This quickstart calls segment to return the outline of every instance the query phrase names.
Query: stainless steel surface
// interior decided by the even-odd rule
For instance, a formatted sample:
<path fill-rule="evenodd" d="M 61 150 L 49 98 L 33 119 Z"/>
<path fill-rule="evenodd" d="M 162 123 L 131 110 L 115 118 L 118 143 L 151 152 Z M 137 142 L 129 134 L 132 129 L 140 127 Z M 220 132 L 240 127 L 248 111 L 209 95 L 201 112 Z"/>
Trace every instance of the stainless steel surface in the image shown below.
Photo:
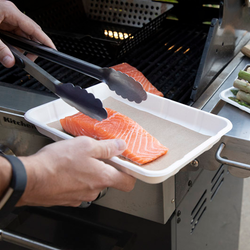
<path fill-rule="evenodd" d="M 192 106 L 203 110 L 209 112 L 215 113 L 224 116 L 230 116 L 230 113 L 233 112 L 234 107 L 231 106 L 220 100 L 220 93 L 224 90 L 229 88 L 233 86 L 233 82 L 236 78 L 238 74 L 239 70 L 245 68 L 246 64 L 250 64 L 250 59 L 246 57 L 240 52 L 227 66 L 218 76 L 211 84 L 207 89 L 200 97 Z M 218 105 L 220 105 L 220 107 L 216 113 L 213 109 Z M 224 110 L 227 109 L 227 106 L 232 108 L 228 111 L 230 112 Z M 242 111 L 237 113 L 241 114 L 246 113 Z M 224 113 L 228 112 L 228 114 L 227 115 Z M 225 106 L 224 108 L 220 108 L 223 106 Z M 230 134 L 232 131 L 231 129 Z M 233 117 L 230 118 L 233 119 Z M 223 112 L 224 114 L 221 113 Z"/>
<path fill-rule="evenodd" d="M 217 105 L 224 106 L 225 102 L 220 102 L 220 96 L 219 98 L 220 91 L 222 91 L 230 87 L 230 83 L 224 85 L 224 84 L 227 79 L 239 65 L 246 65 L 243 61 L 247 60 L 243 57 L 243 53 L 239 53 L 223 70 L 203 93 L 198 100 L 196 100 L 192 106 L 199 109 L 203 109 L 204 111 L 211 112 L 217 115 L 220 109 L 221 111 L 221 107 L 219 107 L 218 111 L 215 110 Z M 219 71 L 219 67 L 217 70 Z"/>
<path fill-rule="evenodd" d="M 202 164 L 204 162 L 200 162 L 198 158 L 197 161 L 199 161 L 199 166 L 201 166 L 202 167 L 195 168 L 193 167 L 189 164 L 185 167 L 180 172 L 176 174 L 175 179 L 175 204 L 176 208 L 180 205 L 185 198 L 189 191 L 195 183 L 203 171 Z"/>
<path fill-rule="evenodd" d="M 185 198 L 176 209 L 175 226 L 176 237 L 174 240 L 175 245 L 174 250 L 229 250 L 234 250 L 238 249 L 238 237 L 240 226 L 240 221 L 243 179 L 232 176 L 228 173 L 226 165 L 224 166 L 217 162 L 219 167 L 217 171 L 203 170 L 199 177 L 190 189 Z"/>
<path fill-rule="evenodd" d="M 22 114 L 28 110 L 32 108 L 46 103 L 57 99 L 55 96 L 39 94 L 32 92 L 28 90 L 22 90 L 17 87 L 18 88 L 13 88 L 13 86 L 6 84 L 0 82 L 0 109 L 8 112 L 9 111 L 13 111 L 18 114 Z"/>
<path fill-rule="evenodd" d="M 236 0 L 225 0 L 221 6 L 222 10 L 222 16 L 217 19 L 212 19 L 210 30 L 208 34 L 207 41 L 203 53 L 200 65 L 198 70 L 191 97 L 192 101 L 197 101 L 201 95 L 215 78 L 218 74 L 240 51 L 243 46 L 248 42 L 250 38 L 250 34 L 248 31 L 250 30 L 249 23 L 250 21 L 249 8 L 240 1 Z"/>
<path fill-rule="evenodd" d="M 238 72 L 246 67 L 246 65 L 250 63 L 250 59 L 245 56 L 240 52 L 230 63 L 219 75 L 211 84 L 207 90 L 201 95 L 200 99 L 195 102 L 192 106 L 214 114 L 217 114 L 230 120 L 233 124 L 232 130 L 228 132 L 228 135 L 238 137 L 244 139 L 250 139 L 250 136 L 248 132 L 249 114 L 227 103 L 220 99 L 220 93 L 225 90 L 233 86 L 233 81 L 238 77 Z"/>
<path fill-rule="evenodd" d="M 221 143 L 216 153 L 215 157 L 217 161 L 223 164 L 225 164 L 238 168 L 245 170 L 246 170 L 250 171 L 250 165 L 248 164 L 243 163 L 234 161 L 221 157 L 222 152 L 226 145 L 225 143 Z M 250 177 L 250 173 L 249 171 L 249 175 Z"/>
<path fill-rule="evenodd" d="M 218 170 L 218 162 L 226 164 L 228 167 L 228 171 L 234 176 L 242 178 L 246 178 L 250 176 L 250 172 L 248 168 L 250 163 L 249 156 L 249 151 L 250 141 L 247 139 L 241 139 L 237 137 L 234 137 L 226 135 L 216 144 L 208 151 L 198 157 L 199 161 L 203 163 L 199 167 L 212 171 Z M 217 164 L 213 159 L 219 152 L 221 156 L 218 160 Z M 221 146 L 223 144 L 227 145 L 223 148 L 223 152 Z"/>
<path fill-rule="evenodd" d="M 136 216 L 142 218 L 164 224 L 170 217 L 175 209 L 175 177 L 171 177 L 164 182 L 160 184 L 150 184 L 137 180 L 135 187 L 130 193 L 126 193 L 110 188 L 105 196 L 101 199 L 93 203 L 113 209 Z"/>
<path fill-rule="evenodd" d="M 250 123 L 249 114 L 225 102 L 220 99 L 220 92 L 233 86 L 233 82 L 237 77 L 239 70 L 244 69 L 246 65 L 250 63 L 250 59 L 245 56 L 240 52 L 232 61 L 221 73 L 193 106 L 215 114 L 217 114 L 228 119 L 232 122 L 233 126 L 232 130 L 227 133 L 217 144 L 198 158 L 202 164 L 201 168 L 209 169 L 214 171 L 219 167 L 215 164 L 212 164 L 212 160 L 206 160 L 208 159 L 212 159 L 215 155 L 221 143 L 225 143 L 226 147 L 223 151 L 223 158 L 229 159 L 232 161 L 249 165 L 250 163 L 249 159 L 250 137 L 249 127 Z M 238 177 L 245 178 L 250 177 L 250 171 L 237 168 L 238 167 L 233 166 L 228 166 L 228 169 L 231 174 Z"/>
<path fill-rule="evenodd" d="M 60 249 L 52 247 L 48 245 L 38 242 L 34 240 L 31 240 L 21 236 L 10 233 L 0 229 L 0 239 L 1 241 L 5 241 L 19 246 L 25 247 L 26 249 L 37 250 L 60 250 Z"/>
<path fill-rule="evenodd" d="M 42 147 L 52 142 L 52 140 L 40 134 L 36 129 L 34 125 L 29 123 L 24 119 L 23 115 L 29 105 L 34 106 L 32 104 L 36 103 L 36 106 L 39 102 L 43 104 L 42 99 L 42 96 L 37 96 L 37 98 L 29 93 L 24 92 L 24 96 L 20 95 L 22 92 L 10 88 L 0 87 L 0 96 L 4 97 L 0 101 L 10 100 L 8 99 L 11 95 L 11 102 L 13 109 L 8 111 L 6 108 L 0 107 L 0 128 L 1 132 L 0 139 L 0 143 L 6 147 L 7 147 L 18 156 L 23 155 L 29 155 L 34 153 L 38 151 Z M 28 102 L 22 101 L 25 95 L 27 98 L 31 97 Z M 43 100 L 51 100 L 49 97 Z M 17 105 L 15 109 L 13 105 Z M 20 93 L 16 96 L 15 93 Z"/>

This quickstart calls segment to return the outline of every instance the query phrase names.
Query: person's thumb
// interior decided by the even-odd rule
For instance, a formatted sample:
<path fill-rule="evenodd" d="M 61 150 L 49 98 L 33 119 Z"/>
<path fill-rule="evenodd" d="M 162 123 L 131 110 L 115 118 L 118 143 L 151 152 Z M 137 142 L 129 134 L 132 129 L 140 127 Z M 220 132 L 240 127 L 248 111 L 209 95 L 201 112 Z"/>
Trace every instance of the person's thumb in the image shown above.
<path fill-rule="evenodd" d="M 93 157 L 99 159 L 109 159 L 114 156 L 121 155 L 126 148 L 127 146 L 124 140 L 120 139 L 113 139 L 111 140 L 107 140 L 95 141 L 96 145 L 93 147 L 92 156 Z"/>
<path fill-rule="evenodd" d="M 7 46 L 1 41 L 0 42 L 0 61 L 5 67 L 9 68 L 13 66 L 14 66 L 15 62 L 14 56 L 13 55 Z"/>

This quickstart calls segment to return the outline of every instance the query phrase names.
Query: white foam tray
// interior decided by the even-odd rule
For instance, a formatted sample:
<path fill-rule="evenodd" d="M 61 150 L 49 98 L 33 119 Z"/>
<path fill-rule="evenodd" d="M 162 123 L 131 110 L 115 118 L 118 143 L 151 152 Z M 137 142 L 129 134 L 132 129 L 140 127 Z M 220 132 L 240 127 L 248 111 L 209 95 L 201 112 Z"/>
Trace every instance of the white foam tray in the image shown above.
<path fill-rule="evenodd" d="M 160 183 L 174 175 L 202 153 L 210 149 L 213 145 L 219 141 L 222 136 L 232 129 L 232 124 L 228 119 L 214 115 L 204 111 L 187 106 L 171 100 L 153 95 L 148 93 L 148 98 L 139 105 L 128 101 L 118 96 L 112 91 L 110 91 L 104 82 L 87 89 L 88 91 L 92 93 L 98 98 L 102 100 L 111 97 L 140 110 L 145 111 L 169 121 L 179 124 L 187 128 L 209 136 L 208 139 L 192 150 L 174 163 L 160 170 L 149 170 L 127 161 L 124 161 L 117 157 L 110 159 L 109 163 L 120 170 L 125 172 L 147 183 Z M 72 138 L 72 136 L 49 126 L 47 124 L 57 121 L 64 117 L 78 112 L 76 109 L 70 106 L 60 99 L 59 99 L 34 108 L 26 112 L 25 119 L 35 125 L 38 131 L 44 135 L 49 137 L 55 141 Z"/>
<path fill-rule="evenodd" d="M 236 102 L 228 98 L 231 97 L 235 97 L 231 91 L 233 89 L 237 89 L 234 87 L 230 87 L 232 88 L 229 88 L 225 90 L 220 93 L 220 98 L 224 101 L 244 111 L 248 113 L 250 113 L 250 108 L 244 106 L 239 104 Z"/>
<path fill-rule="evenodd" d="M 224 101 L 244 111 L 248 113 L 250 113 L 250 108 L 244 106 L 239 104 L 236 102 L 228 98 L 231 97 L 235 97 L 231 91 L 233 89 L 238 89 L 234 87 L 231 87 L 225 90 L 220 93 L 220 98 Z M 246 71 L 249 66 L 250 68 L 250 65 L 248 64 L 244 67 L 243 71 L 244 70 Z M 235 78 L 238 79 L 238 77 Z M 233 83 L 232 84 L 233 86 Z"/>

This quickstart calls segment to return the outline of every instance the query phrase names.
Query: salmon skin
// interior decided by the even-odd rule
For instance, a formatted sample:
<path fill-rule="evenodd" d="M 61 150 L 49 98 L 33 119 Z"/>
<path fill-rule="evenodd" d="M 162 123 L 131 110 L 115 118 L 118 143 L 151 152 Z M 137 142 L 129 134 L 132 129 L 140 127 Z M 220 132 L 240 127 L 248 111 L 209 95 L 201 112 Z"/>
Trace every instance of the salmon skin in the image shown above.
<path fill-rule="evenodd" d="M 83 135 L 91 137 L 99 140 L 112 139 L 119 138 L 125 140 L 127 144 L 127 149 L 123 152 L 122 156 L 139 165 L 145 164 L 153 161 L 168 152 L 168 148 L 164 146 L 155 138 L 151 135 L 145 130 L 137 123 L 128 117 L 118 112 L 108 108 L 106 108 L 108 114 L 108 118 L 104 120 L 100 121 L 92 118 L 80 112 L 74 115 L 66 117 L 60 120 L 61 125 L 66 132 L 74 136 L 78 136 Z"/>
<path fill-rule="evenodd" d="M 164 96 L 162 92 L 158 91 L 142 73 L 134 67 L 127 63 L 120 63 L 122 64 L 115 65 L 110 68 L 112 68 L 123 73 L 124 73 L 133 78 L 137 81 L 141 83 L 145 91 L 162 97 Z"/>

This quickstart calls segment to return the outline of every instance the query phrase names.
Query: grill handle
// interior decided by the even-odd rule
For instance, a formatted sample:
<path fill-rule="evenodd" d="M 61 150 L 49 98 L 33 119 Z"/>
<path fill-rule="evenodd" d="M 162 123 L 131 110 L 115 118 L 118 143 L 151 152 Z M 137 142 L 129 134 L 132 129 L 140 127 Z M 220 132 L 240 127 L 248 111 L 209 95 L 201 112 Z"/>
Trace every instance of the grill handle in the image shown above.
<path fill-rule="evenodd" d="M 60 250 L 59 248 L 55 248 L 45 244 L 23 237 L 4 231 L 0 229 L 0 241 L 3 241 L 11 243 L 19 246 L 24 247 L 28 249 L 35 250 Z"/>
<path fill-rule="evenodd" d="M 229 165 L 233 167 L 239 168 L 245 170 L 250 170 L 250 165 L 247 164 L 234 161 L 223 158 L 220 156 L 222 152 L 223 149 L 225 148 L 226 144 L 222 142 L 219 147 L 216 153 L 215 157 L 217 161 L 223 164 L 225 164 Z"/>

